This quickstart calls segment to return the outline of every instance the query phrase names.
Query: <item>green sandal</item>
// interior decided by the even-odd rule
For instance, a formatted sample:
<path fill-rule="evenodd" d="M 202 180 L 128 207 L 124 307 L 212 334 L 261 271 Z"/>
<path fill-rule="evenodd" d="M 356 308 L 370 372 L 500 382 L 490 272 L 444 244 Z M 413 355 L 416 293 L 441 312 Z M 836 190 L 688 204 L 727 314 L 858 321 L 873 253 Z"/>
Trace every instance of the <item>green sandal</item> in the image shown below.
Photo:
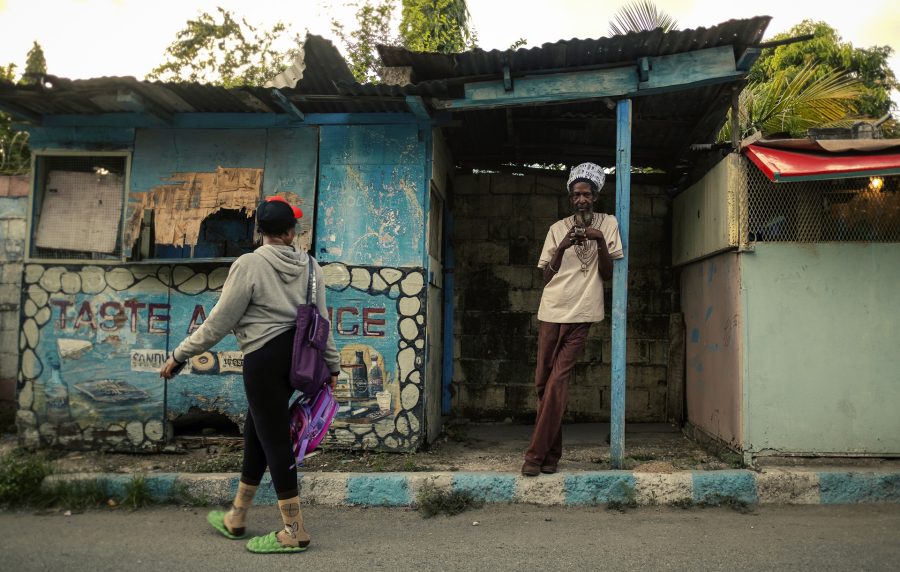
<path fill-rule="evenodd" d="M 272 532 L 267 535 L 251 538 L 246 545 L 248 552 L 264 554 L 271 553 L 291 553 L 302 552 L 306 550 L 308 546 L 285 546 L 278 541 L 276 532 Z"/>
<path fill-rule="evenodd" d="M 225 511 L 215 510 L 208 513 L 207 518 L 208 523 L 225 537 L 234 540 L 241 539 L 247 536 L 244 528 L 236 529 L 237 534 L 233 533 L 227 529 L 224 523 Z"/>

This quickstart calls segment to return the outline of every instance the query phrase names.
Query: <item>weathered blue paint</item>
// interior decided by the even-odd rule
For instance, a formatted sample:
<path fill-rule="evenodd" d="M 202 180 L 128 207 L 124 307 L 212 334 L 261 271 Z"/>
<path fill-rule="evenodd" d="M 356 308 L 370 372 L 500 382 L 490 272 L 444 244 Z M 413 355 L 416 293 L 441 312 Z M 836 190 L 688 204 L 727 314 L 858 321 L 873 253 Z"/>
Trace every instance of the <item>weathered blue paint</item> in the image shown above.
<path fill-rule="evenodd" d="M 170 123 L 146 113 L 110 113 L 91 115 L 46 115 L 41 118 L 40 125 L 45 128 L 68 127 L 182 128 L 189 129 L 241 129 L 289 127 L 300 127 L 314 125 L 356 125 L 420 123 L 424 120 L 411 113 L 307 113 L 302 122 L 286 114 L 266 113 L 175 113 Z M 436 116 L 434 120 L 449 121 L 448 116 Z M 425 122 L 430 124 L 431 120 Z"/>
<path fill-rule="evenodd" d="M 302 209 L 304 215 L 299 224 L 299 234 L 309 233 L 307 244 L 311 244 L 314 229 L 316 184 L 318 157 L 318 127 L 302 127 L 286 129 L 267 129 L 265 164 L 263 183 L 263 195 L 268 196 L 285 196 L 288 200 Z"/>
<path fill-rule="evenodd" d="M 172 419 L 187 414 L 194 407 L 201 411 L 222 413 L 233 419 L 243 419 L 247 409 L 247 403 L 243 388 L 242 371 L 242 355 L 234 335 L 230 334 L 205 353 L 191 359 L 191 366 L 174 378 L 168 381 L 167 402 L 167 416 Z M 220 291 L 207 291 L 193 295 L 172 290 L 169 297 L 169 352 L 203 323 L 214 307 L 220 295 Z"/>
<path fill-rule="evenodd" d="M 297 121 L 304 121 L 304 114 L 285 96 L 277 89 L 272 89 L 270 93 L 278 106 L 293 119 Z"/>
<path fill-rule="evenodd" d="M 615 469 L 621 469 L 624 461 L 624 432 L 626 377 L 627 288 L 629 251 L 630 205 L 631 135 L 631 100 L 625 99 L 617 103 L 617 151 L 616 174 L 616 217 L 618 222 L 624 257 L 614 262 L 612 317 L 612 360 L 611 403 L 610 408 L 611 466 Z"/>
<path fill-rule="evenodd" d="M 840 504 L 886 502 L 900 502 L 900 474 L 894 473 L 859 473 L 837 472 L 818 472 L 821 504 Z"/>
<path fill-rule="evenodd" d="M 733 500 L 750 504 L 756 504 L 758 500 L 756 482 L 753 475 L 745 471 L 706 471 L 692 473 L 693 493 L 693 501 L 697 503 L 718 505 L 727 500 Z"/>
<path fill-rule="evenodd" d="M 728 82 L 746 75 L 745 71 L 736 70 L 732 45 L 648 58 L 648 64 L 644 70 L 647 80 L 642 82 L 640 63 L 614 68 L 523 77 L 514 79 L 511 91 L 503 80 L 467 83 L 465 87 L 465 98 L 438 102 L 435 107 L 452 110 L 483 109 L 608 97 L 632 97 L 683 90 L 702 85 Z"/>
<path fill-rule="evenodd" d="M 416 118 L 422 121 L 430 121 L 430 113 L 426 106 L 422 97 L 420 96 L 407 96 L 406 101 L 410 111 L 416 116 Z"/>
<path fill-rule="evenodd" d="M 516 484 L 516 476 L 492 473 L 455 473 L 453 477 L 453 491 L 469 493 L 475 498 L 489 502 L 512 502 L 515 496 Z"/>
<path fill-rule="evenodd" d="M 598 472 L 586 472 L 566 475 L 564 482 L 565 498 L 565 505 L 590 505 L 605 504 L 611 502 L 627 502 L 634 499 L 635 479 L 631 473 Z"/>
<path fill-rule="evenodd" d="M 454 368 L 453 344 L 454 340 L 453 330 L 455 306 L 454 302 L 455 288 L 455 260 L 452 239 L 454 231 L 454 223 L 452 211 L 445 204 L 444 212 L 443 257 L 444 270 L 443 283 L 443 346 L 444 350 L 442 354 L 443 361 L 442 368 L 442 414 L 447 415 L 451 414 L 452 398 L 451 390 Z"/>
<path fill-rule="evenodd" d="M 426 195 L 423 164 L 426 156 L 426 143 L 420 140 L 418 127 L 411 125 L 348 126 L 320 127 L 320 176 L 316 226 L 316 257 L 323 261 L 339 261 L 350 264 L 388 266 L 420 266 L 423 255 Z"/>
<path fill-rule="evenodd" d="M 347 482 L 347 500 L 348 504 L 372 505 L 377 506 L 403 506 L 408 505 L 410 501 L 406 477 L 400 473 L 395 475 L 379 475 L 375 476 L 361 475 L 355 475 L 350 477 Z"/>
<path fill-rule="evenodd" d="M 100 127 L 78 126 L 53 128 L 47 127 L 26 126 L 26 130 L 29 134 L 29 145 L 32 150 L 58 149 L 73 150 L 125 150 L 130 149 L 134 146 L 135 133 L 134 129 L 122 127 Z"/>

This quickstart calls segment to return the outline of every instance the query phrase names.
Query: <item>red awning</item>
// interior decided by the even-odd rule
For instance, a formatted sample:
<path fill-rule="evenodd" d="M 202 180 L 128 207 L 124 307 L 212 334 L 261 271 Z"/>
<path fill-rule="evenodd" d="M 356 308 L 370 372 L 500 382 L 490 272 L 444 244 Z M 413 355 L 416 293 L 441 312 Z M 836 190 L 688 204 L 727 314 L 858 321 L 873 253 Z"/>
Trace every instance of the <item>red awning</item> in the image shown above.
<path fill-rule="evenodd" d="M 804 152 L 752 145 L 748 145 L 743 151 L 772 182 L 785 182 L 832 179 L 855 177 L 895 175 L 900 173 L 900 152 L 869 154 L 828 154 Z"/>

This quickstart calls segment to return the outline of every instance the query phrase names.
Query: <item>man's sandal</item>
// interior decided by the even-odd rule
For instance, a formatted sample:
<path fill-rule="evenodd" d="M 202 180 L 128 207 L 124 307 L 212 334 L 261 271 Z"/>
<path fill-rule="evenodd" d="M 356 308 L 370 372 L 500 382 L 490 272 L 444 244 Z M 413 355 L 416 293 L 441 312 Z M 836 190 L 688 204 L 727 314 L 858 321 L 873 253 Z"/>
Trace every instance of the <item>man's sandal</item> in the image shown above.
<path fill-rule="evenodd" d="M 305 551 L 308 547 L 308 542 L 302 546 L 287 546 L 278 541 L 277 536 L 277 532 L 272 532 L 266 535 L 252 538 L 247 542 L 246 548 L 249 552 L 262 554 L 275 553 L 295 553 Z"/>
<path fill-rule="evenodd" d="M 224 523 L 224 518 L 227 511 L 215 510 L 209 512 L 207 516 L 207 521 L 211 526 L 225 537 L 232 540 L 243 539 L 246 535 L 245 528 L 239 528 L 234 530 L 234 532 L 228 530 Z"/>

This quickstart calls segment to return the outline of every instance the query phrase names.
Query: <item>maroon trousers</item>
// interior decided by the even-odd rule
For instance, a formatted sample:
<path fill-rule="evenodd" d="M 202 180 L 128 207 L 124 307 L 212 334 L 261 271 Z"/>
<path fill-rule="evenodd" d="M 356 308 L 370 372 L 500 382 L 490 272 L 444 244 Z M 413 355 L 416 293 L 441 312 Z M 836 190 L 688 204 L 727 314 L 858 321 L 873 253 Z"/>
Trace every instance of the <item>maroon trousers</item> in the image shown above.
<path fill-rule="evenodd" d="M 591 323 L 564 324 L 541 322 L 539 331 L 535 380 L 538 403 L 535 426 L 530 443 L 525 455 L 525 462 L 545 466 L 556 466 L 562 454 L 562 419 L 567 405 L 568 395 L 568 383 L 576 362 L 584 347 Z"/>

